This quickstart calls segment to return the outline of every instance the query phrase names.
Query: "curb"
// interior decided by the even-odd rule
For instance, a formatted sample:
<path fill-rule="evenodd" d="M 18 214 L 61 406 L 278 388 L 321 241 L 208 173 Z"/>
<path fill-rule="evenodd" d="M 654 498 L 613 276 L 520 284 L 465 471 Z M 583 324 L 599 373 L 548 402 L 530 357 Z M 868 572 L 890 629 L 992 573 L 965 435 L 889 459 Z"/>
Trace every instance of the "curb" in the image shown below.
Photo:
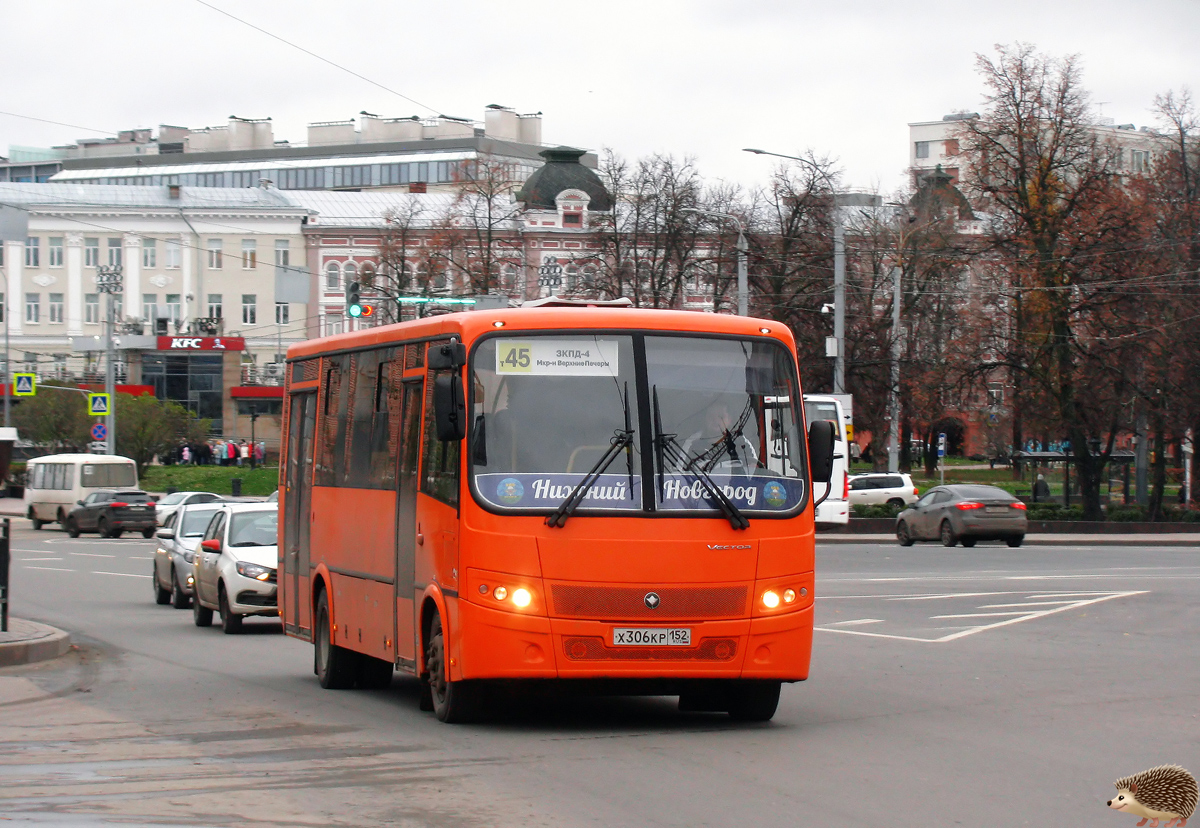
<path fill-rule="evenodd" d="M 48 625 L 17 619 L 9 618 L 9 632 L 0 633 L 0 667 L 4 667 L 28 664 L 57 658 L 67 653 L 71 645 L 71 638 L 69 633 Z"/>

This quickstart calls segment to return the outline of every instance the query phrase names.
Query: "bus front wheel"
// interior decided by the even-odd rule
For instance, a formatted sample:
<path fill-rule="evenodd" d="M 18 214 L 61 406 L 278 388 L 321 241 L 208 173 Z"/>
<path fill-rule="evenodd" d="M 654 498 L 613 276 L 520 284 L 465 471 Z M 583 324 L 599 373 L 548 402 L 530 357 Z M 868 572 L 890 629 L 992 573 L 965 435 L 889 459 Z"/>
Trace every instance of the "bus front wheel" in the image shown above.
<path fill-rule="evenodd" d="M 354 686 L 356 674 L 355 652 L 332 644 L 327 595 L 323 590 L 317 599 L 316 614 L 317 619 L 314 646 L 314 670 L 321 686 L 326 689 L 348 689 Z"/>
<path fill-rule="evenodd" d="M 431 621 L 426 660 L 428 673 L 427 678 L 433 710 L 439 720 L 448 723 L 461 723 L 473 720 L 478 712 L 479 688 L 469 681 L 450 681 L 446 675 L 446 658 L 444 636 L 440 615 L 435 614 Z"/>
<path fill-rule="evenodd" d="M 757 680 L 742 680 L 735 683 L 730 690 L 728 714 L 735 720 L 764 722 L 772 719 L 777 709 L 781 688 L 781 681 Z"/>

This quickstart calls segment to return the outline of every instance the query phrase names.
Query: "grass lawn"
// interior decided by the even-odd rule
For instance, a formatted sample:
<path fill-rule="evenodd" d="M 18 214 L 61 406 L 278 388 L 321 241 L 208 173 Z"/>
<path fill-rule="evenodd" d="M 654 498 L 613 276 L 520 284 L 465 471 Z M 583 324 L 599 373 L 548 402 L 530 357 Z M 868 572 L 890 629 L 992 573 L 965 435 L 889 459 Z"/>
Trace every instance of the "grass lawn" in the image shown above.
<path fill-rule="evenodd" d="M 231 494 L 231 481 L 235 478 L 242 478 L 242 494 L 250 496 L 266 496 L 278 488 L 278 467 L 261 467 L 252 471 L 249 467 L 193 466 L 176 466 L 148 466 L 141 477 L 141 488 L 153 492 L 164 492 L 169 486 L 181 491 L 204 491 L 226 495 Z"/>

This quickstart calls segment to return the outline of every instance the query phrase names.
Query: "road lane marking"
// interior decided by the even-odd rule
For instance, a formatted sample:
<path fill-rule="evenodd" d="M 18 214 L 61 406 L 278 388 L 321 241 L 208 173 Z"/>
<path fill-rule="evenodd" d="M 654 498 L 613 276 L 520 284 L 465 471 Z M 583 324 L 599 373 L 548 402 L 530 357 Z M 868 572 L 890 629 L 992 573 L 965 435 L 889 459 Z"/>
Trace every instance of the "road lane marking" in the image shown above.
<path fill-rule="evenodd" d="M 54 571 L 73 572 L 76 570 L 65 568 L 52 567 L 34 566 L 29 566 L 27 565 L 23 568 L 30 569 L 41 570 Z"/>
<path fill-rule="evenodd" d="M 1020 607 L 1045 606 L 1050 606 L 1068 603 L 1072 602 L 1069 600 L 1060 600 L 1056 601 L 1050 601 L 998 604 L 981 605 L 979 609 L 996 609 Z"/>
<path fill-rule="evenodd" d="M 135 577 L 138 578 L 150 577 L 152 576 L 147 574 L 127 573 L 122 573 L 103 571 L 92 571 L 92 574 L 108 575 L 113 576 Z"/>
<path fill-rule="evenodd" d="M 830 623 L 824 626 L 844 626 L 861 625 L 877 623 L 883 623 L 883 619 L 871 619 L 857 619 Z"/>
<path fill-rule="evenodd" d="M 975 618 L 986 617 L 1015 616 L 1020 616 L 1028 614 L 1023 612 L 995 612 L 991 613 L 974 613 L 952 614 L 929 616 L 932 619 Z"/>
<path fill-rule="evenodd" d="M 17 559 L 20 561 L 35 561 L 39 562 L 46 561 L 61 561 L 64 559 L 60 557 L 50 557 L 46 558 L 31 558 Z"/>
<path fill-rule="evenodd" d="M 77 552 L 67 552 L 71 555 L 82 556 L 96 557 L 103 558 L 114 558 L 117 556 L 110 554 L 95 553 Z"/>

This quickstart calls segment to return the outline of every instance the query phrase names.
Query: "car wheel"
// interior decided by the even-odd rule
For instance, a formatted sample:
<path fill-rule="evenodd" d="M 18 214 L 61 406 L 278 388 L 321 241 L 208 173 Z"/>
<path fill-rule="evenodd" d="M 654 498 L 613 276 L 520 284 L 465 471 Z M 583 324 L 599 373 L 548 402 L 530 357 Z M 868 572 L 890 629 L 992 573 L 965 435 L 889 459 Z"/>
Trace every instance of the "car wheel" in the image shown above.
<path fill-rule="evenodd" d="M 353 687 L 356 676 L 356 653 L 332 643 L 327 595 L 323 591 L 317 600 L 314 646 L 314 670 L 321 686 L 326 689 L 348 689 Z"/>
<path fill-rule="evenodd" d="M 219 591 L 218 600 L 220 614 L 221 618 L 222 630 L 225 634 L 230 635 L 241 633 L 243 616 L 232 612 L 230 608 L 226 591 L 223 582 L 218 587 Z"/>
<path fill-rule="evenodd" d="M 449 680 L 446 676 L 446 656 L 443 629 L 440 615 L 434 614 L 426 651 L 427 680 L 430 690 L 435 715 L 440 721 L 448 723 L 461 723 L 471 721 L 478 713 L 479 687 L 471 682 Z"/>
<path fill-rule="evenodd" d="M 177 574 L 172 567 L 171 577 L 172 581 L 171 600 L 172 606 L 177 609 L 187 609 L 191 604 L 191 597 L 185 594 L 179 584 Z"/>
<path fill-rule="evenodd" d="M 731 718 L 738 721 L 755 721 L 760 722 L 769 721 L 774 715 L 777 709 L 781 687 L 781 681 L 742 680 L 735 682 L 731 690 L 728 711 Z"/>
<path fill-rule="evenodd" d="M 171 592 L 160 585 L 158 577 L 156 564 L 152 564 L 152 580 L 156 604 L 161 605 L 166 605 L 171 600 Z"/>
<path fill-rule="evenodd" d="M 976 538 L 964 538 L 960 540 L 963 546 L 967 548 L 973 548 L 976 544 Z"/>
<path fill-rule="evenodd" d="M 142 536 L 147 539 L 154 537 L 156 529 L 152 528 L 147 528 L 142 530 Z"/>
<path fill-rule="evenodd" d="M 1006 542 L 1009 547 L 1016 548 L 1021 546 L 1024 538 L 1024 535 L 1020 536 L 1010 537 L 1006 539 Z"/>
<path fill-rule="evenodd" d="M 360 654 L 357 675 L 357 686 L 361 689 L 387 689 L 392 681 L 394 670 L 394 664 L 388 661 Z"/>
<path fill-rule="evenodd" d="M 81 533 L 75 520 L 71 518 L 68 518 L 64 526 L 64 528 L 69 537 L 74 538 L 78 538 Z"/>
<path fill-rule="evenodd" d="M 957 543 L 957 538 L 951 525 L 948 520 L 944 520 L 941 525 L 940 530 L 940 540 L 944 547 L 954 547 Z"/>
<path fill-rule="evenodd" d="M 213 612 L 210 608 L 203 607 L 198 598 L 194 598 L 192 603 L 193 617 L 195 626 L 200 627 L 208 627 L 212 625 Z"/>
<path fill-rule="evenodd" d="M 33 530 L 41 530 L 46 521 L 41 520 L 36 517 L 31 517 L 31 522 Z"/>
<path fill-rule="evenodd" d="M 906 504 L 902 499 L 898 498 L 892 498 L 887 501 L 887 505 L 892 506 L 898 508 L 904 508 Z"/>
<path fill-rule="evenodd" d="M 103 517 L 98 519 L 97 530 L 100 537 L 105 538 L 114 537 L 110 533 L 110 527 L 107 519 Z"/>
<path fill-rule="evenodd" d="M 899 544 L 904 547 L 910 547 L 914 544 L 914 540 L 911 536 L 907 524 L 902 521 L 897 525 L 896 536 Z"/>
<path fill-rule="evenodd" d="M 61 529 L 65 531 L 67 526 L 67 517 L 65 513 L 60 509 L 58 512 L 57 521 Z"/>

